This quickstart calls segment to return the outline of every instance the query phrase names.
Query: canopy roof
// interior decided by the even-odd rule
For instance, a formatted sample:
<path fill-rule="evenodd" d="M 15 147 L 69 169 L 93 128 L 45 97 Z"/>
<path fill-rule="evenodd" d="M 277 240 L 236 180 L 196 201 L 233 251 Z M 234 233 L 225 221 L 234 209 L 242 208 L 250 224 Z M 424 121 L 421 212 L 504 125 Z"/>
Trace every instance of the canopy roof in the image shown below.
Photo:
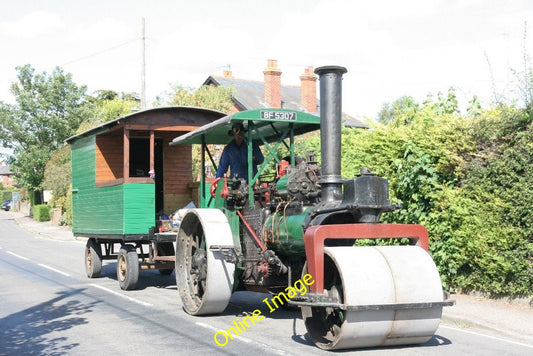
<path fill-rule="evenodd" d="M 197 107 L 185 106 L 171 106 L 167 107 L 160 107 L 139 111 L 102 124 L 79 134 L 72 136 L 65 141 L 71 143 L 78 139 L 83 137 L 100 135 L 120 126 L 122 126 L 128 129 L 164 131 L 190 131 L 204 124 L 209 123 L 226 115 L 219 111 Z"/>
<path fill-rule="evenodd" d="M 298 111 L 282 109 L 257 109 L 253 110 L 244 111 L 223 117 L 186 134 L 175 138 L 169 145 L 188 144 L 200 144 L 203 142 L 206 144 L 225 144 L 229 142 L 231 137 L 228 133 L 234 123 L 242 123 L 247 131 L 252 127 L 252 140 L 261 140 L 262 137 L 268 142 L 276 141 L 281 135 L 285 131 L 292 125 L 295 134 L 300 134 L 320 129 L 320 117 L 307 113 Z"/>

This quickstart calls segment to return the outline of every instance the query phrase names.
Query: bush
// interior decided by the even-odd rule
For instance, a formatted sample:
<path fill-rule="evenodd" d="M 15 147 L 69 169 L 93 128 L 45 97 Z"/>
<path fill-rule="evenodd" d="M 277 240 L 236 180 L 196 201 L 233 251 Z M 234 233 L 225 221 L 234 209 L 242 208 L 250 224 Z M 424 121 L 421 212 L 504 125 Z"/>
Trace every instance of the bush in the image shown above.
<path fill-rule="evenodd" d="M 3 202 L 12 198 L 12 192 L 10 191 L 8 192 L 2 192 L 1 198 L 1 202 Z"/>
<path fill-rule="evenodd" d="M 65 199 L 69 190 L 71 179 L 71 169 L 70 146 L 65 146 L 58 150 L 51 158 L 46 165 L 43 184 L 42 183 L 43 188 L 53 191 L 51 203 L 52 206 L 56 206 L 64 204 L 61 200 Z"/>
<path fill-rule="evenodd" d="M 368 166 L 375 173 L 388 179 L 391 203 L 403 205 L 403 209 L 383 216 L 382 221 L 393 223 L 418 223 L 426 226 L 430 235 L 430 252 L 438 268 L 445 288 L 452 291 L 479 292 L 494 296 L 531 296 L 533 281 L 533 212 L 530 205 L 533 197 L 533 117 L 523 110 L 500 107 L 482 111 L 475 117 L 462 117 L 447 110 L 442 114 L 427 104 L 404 120 L 400 117 L 385 125 L 377 123 L 369 130 L 344 129 L 342 139 L 342 175 L 347 178 L 357 174 L 361 166 Z M 303 144 L 306 149 L 320 150 L 320 139 L 313 136 Z"/>
<path fill-rule="evenodd" d="M 72 194 L 72 189 L 69 189 L 64 203 L 63 206 L 63 214 L 61 218 L 61 225 L 67 225 L 72 226 L 73 220 L 73 215 Z"/>
<path fill-rule="evenodd" d="M 36 205 L 32 207 L 32 213 L 35 220 L 43 222 L 44 221 L 48 221 L 51 219 L 50 214 L 50 210 L 49 206 L 45 204 L 40 204 L 42 205 Z"/>

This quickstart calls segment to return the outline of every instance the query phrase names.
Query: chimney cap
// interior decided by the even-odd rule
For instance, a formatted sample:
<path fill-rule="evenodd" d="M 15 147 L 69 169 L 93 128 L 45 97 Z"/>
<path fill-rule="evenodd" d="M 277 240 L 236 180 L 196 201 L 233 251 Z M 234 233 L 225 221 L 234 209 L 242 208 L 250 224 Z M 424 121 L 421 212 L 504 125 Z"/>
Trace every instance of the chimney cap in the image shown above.
<path fill-rule="evenodd" d="M 320 75 L 323 73 L 331 73 L 331 72 L 339 74 L 344 74 L 348 71 L 347 70 L 345 67 L 339 66 L 331 65 L 329 66 L 324 66 L 316 68 L 314 72 L 315 74 Z"/>

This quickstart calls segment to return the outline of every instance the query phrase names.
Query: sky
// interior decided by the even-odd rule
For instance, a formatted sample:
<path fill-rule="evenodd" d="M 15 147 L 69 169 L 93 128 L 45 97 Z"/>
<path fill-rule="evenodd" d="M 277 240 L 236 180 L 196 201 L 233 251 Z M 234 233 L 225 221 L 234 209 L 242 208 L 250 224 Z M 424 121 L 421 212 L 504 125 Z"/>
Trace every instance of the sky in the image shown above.
<path fill-rule="evenodd" d="M 453 86 L 460 102 L 464 105 L 476 94 L 484 105 L 490 105 L 496 93 L 510 99 L 519 98 L 516 74 L 524 71 L 524 54 L 533 55 L 533 1 L 529 0 L 279 0 L 94 0 L 90 1 L 38 0 L 0 0 L 0 102 L 14 102 L 8 88 L 16 79 L 16 67 L 29 64 L 38 72 L 51 73 L 57 65 L 72 76 L 77 85 L 87 85 L 89 93 L 99 90 L 113 90 L 119 92 L 140 92 L 142 60 L 141 19 L 145 18 L 146 90 L 148 105 L 176 85 L 199 87 L 209 75 L 221 75 L 223 70 L 230 69 L 235 77 L 263 81 L 263 71 L 268 59 L 276 59 L 282 72 L 282 85 L 299 85 L 299 77 L 307 66 L 340 65 L 349 69 L 343 78 L 343 111 L 358 118 L 375 118 L 385 102 L 391 102 L 403 96 L 412 96 L 420 103 L 430 94 L 445 93 Z"/>

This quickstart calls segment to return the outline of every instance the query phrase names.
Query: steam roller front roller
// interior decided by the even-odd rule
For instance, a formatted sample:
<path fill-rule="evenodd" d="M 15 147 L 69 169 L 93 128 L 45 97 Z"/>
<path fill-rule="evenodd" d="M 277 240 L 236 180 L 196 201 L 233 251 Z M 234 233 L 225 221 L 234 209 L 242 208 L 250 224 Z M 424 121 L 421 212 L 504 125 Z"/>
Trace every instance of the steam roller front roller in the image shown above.
<path fill-rule="evenodd" d="M 177 238 L 176 253 L 176 276 L 177 286 L 183 305 L 184 310 L 191 315 L 215 314 L 224 311 L 231 297 L 233 287 L 235 264 L 225 262 L 224 257 L 220 251 L 210 248 L 215 245 L 222 246 L 233 246 L 232 232 L 226 216 L 219 209 L 190 209 L 184 217 L 181 223 Z"/>
<path fill-rule="evenodd" d="M 318 347 L 327 350 L 426 343 L 438 328 L 442 312 L 443 293 L 440 278 L 434 262 L 426 251 L 416 246 L 370 246 L 366 247 L 324 247 L 324 293 L 340 303 L 317 303 L 318 306 L 302 306 L 302 314 L 307 330 Z"/>

